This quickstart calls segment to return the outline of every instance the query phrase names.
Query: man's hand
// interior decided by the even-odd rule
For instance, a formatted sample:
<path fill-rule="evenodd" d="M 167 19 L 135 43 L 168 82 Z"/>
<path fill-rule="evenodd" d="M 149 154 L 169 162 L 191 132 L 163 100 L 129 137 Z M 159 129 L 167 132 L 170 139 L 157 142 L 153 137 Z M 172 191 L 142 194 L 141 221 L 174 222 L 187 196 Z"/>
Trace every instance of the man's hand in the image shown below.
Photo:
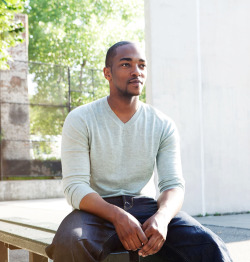
<path fill-rule="evenodd" d="M 139 256 L 144 256 L 151 255 L 156 253 L 160 250 L 164 243 L 166 239 L 167 235 L 168 225 L 171 220 L 179 211 L 182 205 L 184 196 L 184 191 L 178 188 L 174 188 L 162 192 L 157 201 L 158 207 L 158 211 L 152 216 L 147 220 L 146 220 L 142 226 L 142 228 L 146 236 L 149 240 L 146 245 L 145 244 L 139 252 Z"/>
<path fill-rule="evenodd" d="M 149 240 L 146 245 L 145 244 L 139 252 L 139 255 L 144 257 L 150 255 L 152 255 L 158 252 L 161 248 L 166 240 L 168 225 L 166 222 L 166 217 L 163 212 L 158 212 L 152 216 L 147 220 L 146 220 L 142 226 L 142 228 L 146 236 Z"/>
<path fill-rule="evenodd" d="M 148 239 L 142 229 L 140 222 L 133 216 L 127 212 L 123 210 L 121 210 L 116 216 L 116 217 L 113 222 L 114 225 L 119 238 L 123 245 L 126 250 L 136 250 L 147 244 L 148 240 Z"/>
<path fill-rule="evenodd" d="M 133 216 L 121 208 L 114 205 L 110 204 L 104 200 L 96 193 L 89 193 L 81 200 L 80 205 L 80 209 L 88 212 L 98 216 L 109 221 L 113 224 L 115 228 L 119 238 L 123 245 L 125 249 L 130 250 L 136 250 L 140 248 L 148 242 L 148 240 L 145 234 L 142 229 L 140 222 Z"/>

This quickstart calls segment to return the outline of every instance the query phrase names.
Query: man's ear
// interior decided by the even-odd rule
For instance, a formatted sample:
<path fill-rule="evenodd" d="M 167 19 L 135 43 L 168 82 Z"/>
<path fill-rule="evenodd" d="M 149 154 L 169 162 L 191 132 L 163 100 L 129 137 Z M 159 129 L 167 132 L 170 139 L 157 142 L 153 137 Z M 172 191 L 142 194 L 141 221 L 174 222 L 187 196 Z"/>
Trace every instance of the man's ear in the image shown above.
<path fill-rule="evenodd" d="M 103 71 L 105 78 L 109 81 L 113 80 L 112 79 L 112 77 L 110 67 L 104 67 Z"/>

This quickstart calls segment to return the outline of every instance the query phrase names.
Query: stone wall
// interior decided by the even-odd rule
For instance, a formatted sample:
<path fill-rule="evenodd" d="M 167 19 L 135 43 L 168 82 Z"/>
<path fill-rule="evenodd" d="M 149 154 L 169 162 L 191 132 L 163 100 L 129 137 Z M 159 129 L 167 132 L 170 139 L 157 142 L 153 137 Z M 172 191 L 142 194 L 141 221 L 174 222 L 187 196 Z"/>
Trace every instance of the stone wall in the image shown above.
<path fill-rule="evenodd" d="M 28 24 L 27 15 L 20 14 L 15 17 L 24 23 L 25 27 L 25 31 L 23 34 L 24 42 L 10 49 L 10 53 L 13 59 L 14 60 L 9 62 L 10 66 L 10 70 L 0 71 L 1 113 L 0 117 L 1 125 L 2 142 L 1 145 L 1 169 L 2 177 L 6 175 L 3 166 L 5 160 L 30 160 L 30 150 L 29 135 L 30 131 L 29 120 L 29 108 L 27 76 L 28 72 Z"/>

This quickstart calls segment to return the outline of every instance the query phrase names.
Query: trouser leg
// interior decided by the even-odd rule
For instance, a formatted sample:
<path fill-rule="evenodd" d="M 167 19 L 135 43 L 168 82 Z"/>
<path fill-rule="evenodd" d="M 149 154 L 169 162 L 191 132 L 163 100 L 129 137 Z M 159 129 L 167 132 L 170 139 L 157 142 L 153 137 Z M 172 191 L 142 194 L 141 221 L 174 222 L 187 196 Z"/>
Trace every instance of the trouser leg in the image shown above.
<path fill-rule="evenodd" d="M 46 252 L 51 259 L 55 262 L 94 262 L 103 260 L 108 254 L 114 250 L 121 250 L 122 246 L 112 224 L 98 217 L 83 211 L 75 210 L 64 219 L 59 227 L 51 245 L 46 248 Z"/>
<path fill-rule="evenodd" d="M 226 247 L 224 242 L 215 234 L 210 230 L 201 225 L 200 223 L 190 216 L 183 212 L 180 212 L 170 223 L 168 229 L 168 233 L 166 241 L 162 249 L 158 252 L 158 256 L 164 257 L 171 261 L 186 262 L 233 262 Z"/>
<path fill-rule="evenodd" d="M 226 247 L 224 242 L 210 230 L 201 225 L 199 222 L 184 212 L 180 212 L 169 222 L 167 237 L 165 243 L 160 251 L 155 256 L 148 256 L 155 260 L 155 257 L 159 257 L 159 262 L 163 261 L 194 262 L 233 262 Z M 143 224 L 146 219 L 154 214 L 157 210 L 157 201 L 143 198 L 134 198 L 133 207 L 127 211 L 132 214 Z"/>

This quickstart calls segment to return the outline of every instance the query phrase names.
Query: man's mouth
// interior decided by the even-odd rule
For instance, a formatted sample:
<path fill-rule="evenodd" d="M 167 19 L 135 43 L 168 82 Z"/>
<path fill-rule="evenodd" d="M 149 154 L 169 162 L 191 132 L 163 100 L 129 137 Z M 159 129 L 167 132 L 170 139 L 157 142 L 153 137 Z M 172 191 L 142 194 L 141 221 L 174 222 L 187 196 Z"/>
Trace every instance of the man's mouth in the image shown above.
<path fill-rule="evenodd" d="M 128 83 L 138 83 L 142 84 L 142 81 L 138 79 L 132 79 L 128 81 L 130 82 Z"/>

